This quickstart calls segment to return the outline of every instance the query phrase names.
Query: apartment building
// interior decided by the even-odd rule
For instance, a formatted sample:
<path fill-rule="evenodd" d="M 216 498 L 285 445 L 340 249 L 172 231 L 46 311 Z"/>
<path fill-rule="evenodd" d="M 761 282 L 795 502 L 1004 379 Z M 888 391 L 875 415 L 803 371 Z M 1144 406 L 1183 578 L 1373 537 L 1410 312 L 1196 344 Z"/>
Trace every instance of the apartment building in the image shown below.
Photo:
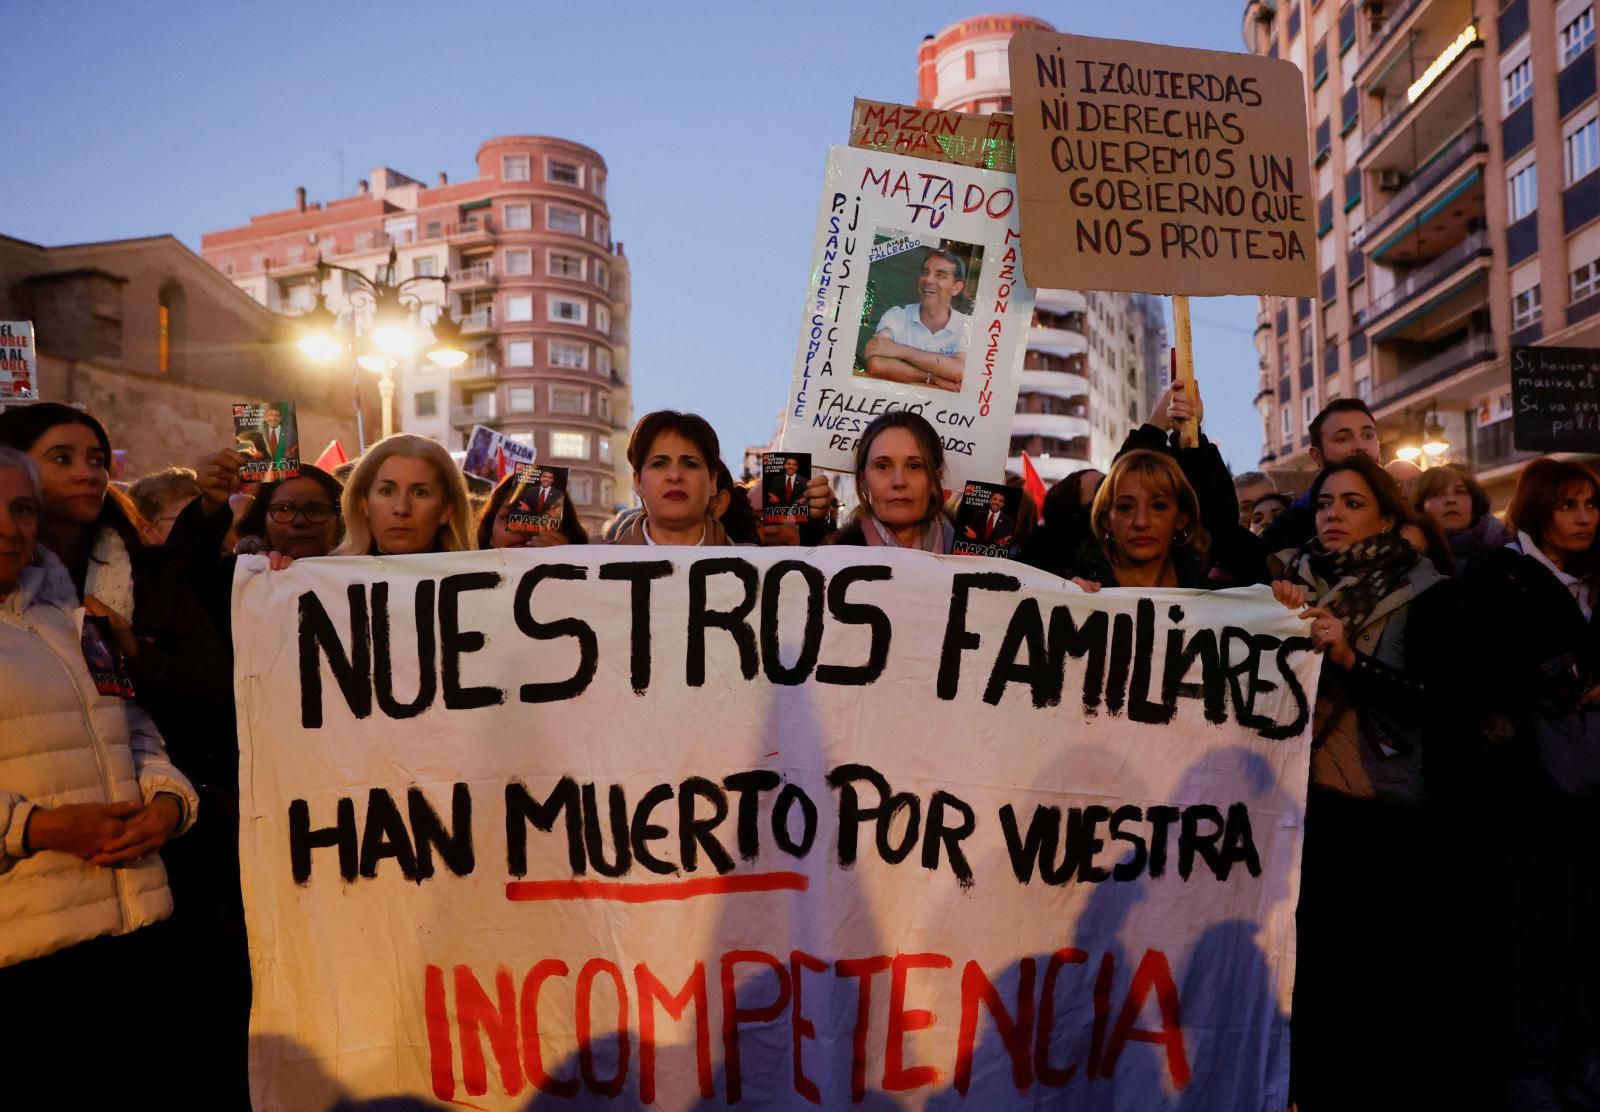
<path fill-rule="evenodd" d="M 624 451 L 632 417 L 628 353 L 629 271 L 622 244 L 613 242 L 606 196 L 607 166 L 598 151 L 567 140 L 536 136 L 503 136 L 483 142 L 476 155 L 477 177 L 453 183 L 442 172 L 433 186 L 386 167 L 376 168 L 349 197 L 311 204 L 298 188 L 294 208 L 252 216 L 247 225 L 205 233 L 201 255 L 267 309 L 288 314 L 303 313 L 316 303 L 318 258 L 367 275 L 398 280 L 448 276 L 449 310 L 461 324 L 472 355 L 461 367 L 439 368 L 420 356 L 397 367 L 395 428 L 426 435 L 458 451 L 475 423 L 490 426 L 536 448 L 540 461 L 570 468 L 569 490 L 587 527 L 596 527 L 633 496 Z M 347 330 L 359 333 L 371 315 L 354 279 L 335 272 L 320 290 Z M 417 300 L 417 323 L 430 326 L 445 307 L 446 283 L 422 280 L 407 287 Z M 386 272 L 391 249 L 397 254 L 397 274 Z"/>
<path fill-rule="evenodd" d="M 1150 411 L 1149 368 L 1164 366 L 1167 348 L 1164 299 L 1147 295 L 1076 290 L 1039 290 L 1022 371 L 1007 468 L 1020 473 L 1022 452 L 1026 452 L 1047 485 L 1083 467 L 1107 468 L 1128 432 Z M 1029 16 L 989 14 L 962 20 L 923 40 L 918 52 L 918 106 L 985 114 L 1012 111 L 1007 53 L 1011 35 L 1023 29 L 1055 30 L 1051 24 Z"/>
<path fill-rule="evenodd" d="M 1526 457 L 1512 447 L 1509 353 L 1513 345 L 1591 346 L 1600 341 L 1600 130 L 1593 0 L 1247 0 L 1243 21 L 1244 44 L 1255 53 L 1292 60 L 1305 76 L 1320 280 L 1318 298 L 1261 298 L 1256 335 L 1262 370 L 1257 405 L 1263 419 L 1263 464 L 1279 472 L 1310 472 L 1308 422 L 1333 397 L 1359 395 L 1375 409 L 1387 458 L 1418 453 L 1425 433 L 1446 451 L 1418 456 L 1420 464 L 1445 461 L 1467 465 L 1502 506 Z"/>

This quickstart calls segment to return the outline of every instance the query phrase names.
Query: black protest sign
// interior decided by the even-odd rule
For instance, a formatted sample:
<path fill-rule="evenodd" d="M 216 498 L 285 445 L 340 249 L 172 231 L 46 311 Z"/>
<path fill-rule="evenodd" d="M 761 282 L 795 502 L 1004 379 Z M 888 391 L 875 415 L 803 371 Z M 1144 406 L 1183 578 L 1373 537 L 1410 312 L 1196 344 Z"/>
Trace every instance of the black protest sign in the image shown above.
<path fill-rule="evenodd" d="M 1511 363 L 1513 398 L 1513 441 L 1516 449 L 1543 452 L 1600 450 L 1600 349 L 1552 347 L 1513 347 Z"/>

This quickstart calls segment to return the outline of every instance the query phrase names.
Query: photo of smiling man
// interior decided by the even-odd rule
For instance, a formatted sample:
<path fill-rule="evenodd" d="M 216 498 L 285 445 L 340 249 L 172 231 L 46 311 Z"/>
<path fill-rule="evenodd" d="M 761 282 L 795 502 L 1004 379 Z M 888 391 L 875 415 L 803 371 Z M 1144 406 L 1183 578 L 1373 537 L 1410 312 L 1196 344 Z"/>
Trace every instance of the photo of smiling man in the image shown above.
<path fill-rule="evenodd" d="M 898 232 L 880 231 L 877 235 L 868 274 L 869 293 L 863 324 L 867 338 L 858 355 L 857 373 L 880 380 L 952 392 L 961 391 L 968 346 L 972 307 L 970 292 L 976 288 L 976 271 L 983 249 L 946 240 L 930 245 Z"/>

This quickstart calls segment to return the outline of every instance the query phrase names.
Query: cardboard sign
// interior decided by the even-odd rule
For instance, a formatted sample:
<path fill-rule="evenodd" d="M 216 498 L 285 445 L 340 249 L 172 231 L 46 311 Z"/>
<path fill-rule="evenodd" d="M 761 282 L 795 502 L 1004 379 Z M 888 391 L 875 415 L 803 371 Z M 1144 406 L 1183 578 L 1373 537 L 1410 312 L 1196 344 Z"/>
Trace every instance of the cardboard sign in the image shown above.
<path fill-rule="evenodd" d="M 568 468 L 520 463 L 516 467 L 516 487 L 510 495 L 506 524 L 507 531 L 531 533 L 560 532 L 564 511 L 564 501 L 568 483 Z"/>
<path fill-rule="evenodd" d="M 37 358 L 32 321 L 0 321 L 0 405 L 11 402 L 38 401 Z"/>
<path fill-rule="evenodd" d="M 495 484 L 505 475 L 513 473 L 519 464 L 532 464 L 536 462 L 536 451 L 534 446 L 517 441 L 498 431 L 482 425 L 474 425 L 469 435 L 466 452 L 462 465 L 463 474 Z"/>
<path fill-rule="evenodd" d="M 300 452 L 295 402 L 270 402 L 266 403 L 242 403 L 233 405 L 232 412 L 236 436 L 235 450 L 245 458 L 239 469 L 241 479 L 247 482 L 276 482 L 299 476 Z"/>
<path fill-rule="evenodd" d="M 796 452 L 762 453 L 762 505 L 763 523 L 771 525 L 803 524 L 809 520 L 810 506 L 806 494 L 806 487 L 812 475 L 811 459 L 808 453 Z"/>
<path fill-rule="evenodd" d="M 1512 390 L 1514 395 L 1513 442 L 1516 449 L 1543 452 L 1569 451 L 1600 452 L 1600 348 L 1513 347 L 1511 361 Z"/>
<path fill-rule="evenodd" d="M 1009 114 L 982 115 L 859 99 L 854 99 L 849 146 L 1010 173 L 1016 170 L 1012 118 Z"/>
<path fill-rule="evenodd" d="M 1180 294 L 1250 294 L 1316 296 L 1316 241 L 1307 154 L 1308 130 L 1302 72 L 1290 62 L 1248 55 L 1026 30 L 1012 37 L 1009 48 L 1018 177 L 1023 224 L 1030 241 L 1025 277 L 1031 286 Z"/>
<path fill-rule="evenodd" d="M 965 485 L 956 515 L 955 534 L 951 550 L 953 554 L 1010 557 L 1016 540 L 1022 489 L 1001 484 L 968 481 Z"/>
<path fill-rule="evenodd" d="M 1019 374 L 1032 314 L 1033 292 L 1023 284 L 1014 176 L 839 146 L 831 147 L 816 231 L 812 279 L 807 292 L 781 448 L 809 452 L 820 467 L 850 472 L 858 436 L 876 415 L 906 408 L 923 416 L 940 432 L 946 460 L 945 486 L 1004 472 Z"/>
<path fill-rule="evenodd" d="M 500 1110 L 552 1107 L 953 1108 L 1283 1109 L 1296 897 L 1318 657 L 1300 621 L 1267 591 L 1079 591 L 1036 569 L 887 548 L 723 549 L 567 546 L 384 558 L 322 558 L 270 573 L 262 556 L 240 559 L 233 591 L 241 784 L 241 863 L 254 989 L 250 1044 L 253 1108 L 310 1112 L 372 1099 Z"/>

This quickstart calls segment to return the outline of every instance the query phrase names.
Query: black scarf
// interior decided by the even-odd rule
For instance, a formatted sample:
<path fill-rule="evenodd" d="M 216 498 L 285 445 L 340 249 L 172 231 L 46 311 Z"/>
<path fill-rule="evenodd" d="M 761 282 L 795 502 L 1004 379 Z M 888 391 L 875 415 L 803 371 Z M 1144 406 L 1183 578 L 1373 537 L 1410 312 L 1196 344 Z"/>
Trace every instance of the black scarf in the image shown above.
<path fill-rule="evenodd" d="M 1351 638 L 1365 624 L 1376 607 L 1419 561 L 1420 557 L 1396 529 L 1364 539 L 1337 551 L 1327 551 L 1317 539 L 1304 546 L 1296 562 L 1296 577 L 1313 591 L 1314 605 L 1327 608 L 1344 623 Z"/>

